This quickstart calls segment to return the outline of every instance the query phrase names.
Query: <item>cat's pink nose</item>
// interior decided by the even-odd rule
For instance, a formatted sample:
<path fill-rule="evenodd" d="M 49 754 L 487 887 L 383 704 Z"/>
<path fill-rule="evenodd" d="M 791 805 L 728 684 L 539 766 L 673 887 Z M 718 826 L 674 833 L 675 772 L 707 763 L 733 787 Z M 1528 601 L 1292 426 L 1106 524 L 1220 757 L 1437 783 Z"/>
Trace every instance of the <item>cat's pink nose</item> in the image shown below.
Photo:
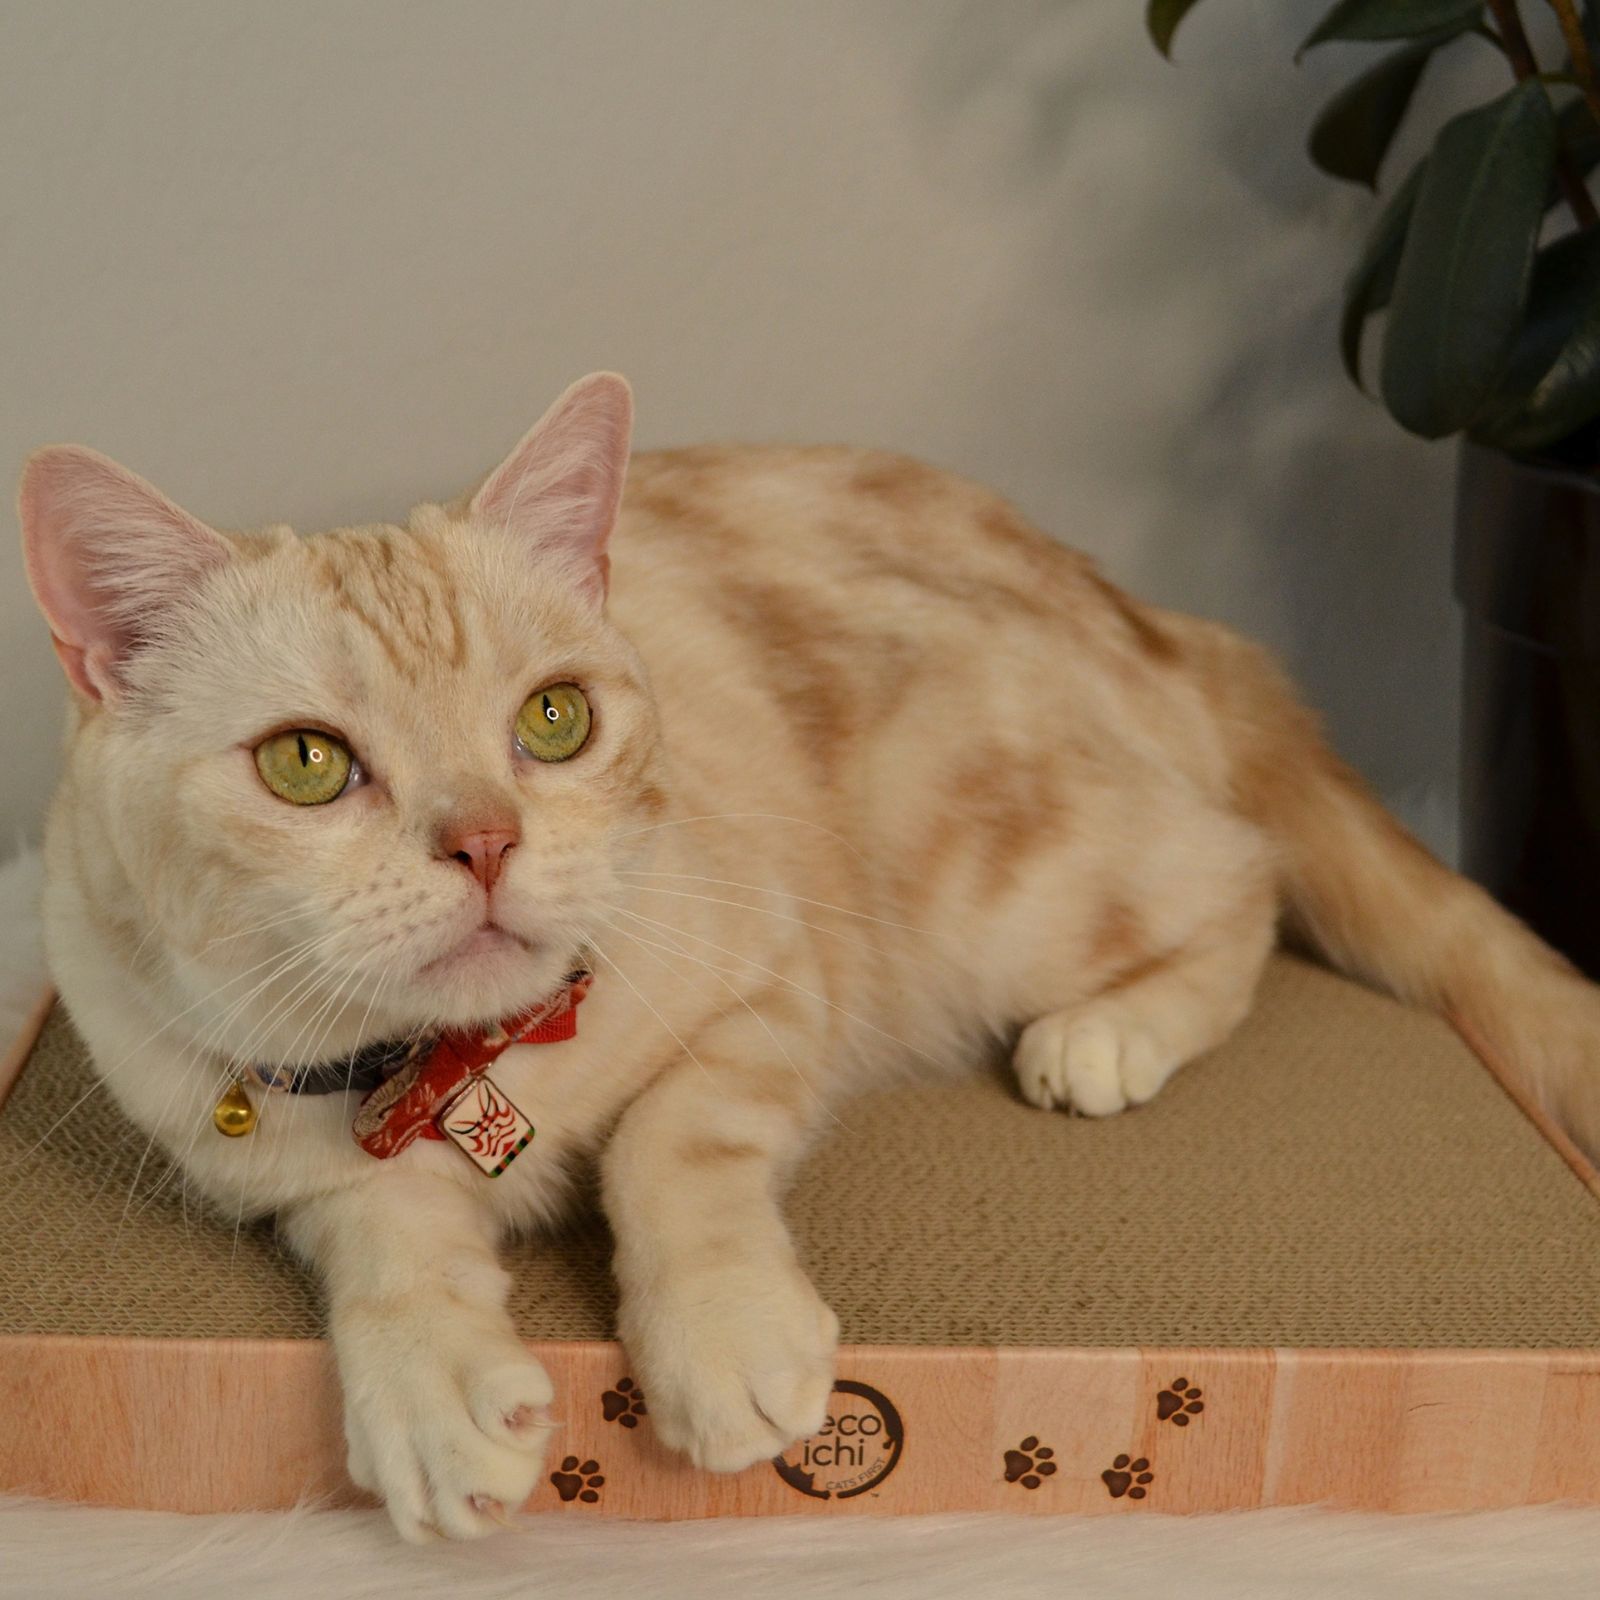
<path fill-rule="evenodd" d="M 510 850 L 520 841 L 517 831 L 507 828 L 460 828 L 447 826 L 439 837 L 439 853 L 442 858 L 454 860 L 470 871 L 487 892 L 492 891 L 505 866 Z"/>

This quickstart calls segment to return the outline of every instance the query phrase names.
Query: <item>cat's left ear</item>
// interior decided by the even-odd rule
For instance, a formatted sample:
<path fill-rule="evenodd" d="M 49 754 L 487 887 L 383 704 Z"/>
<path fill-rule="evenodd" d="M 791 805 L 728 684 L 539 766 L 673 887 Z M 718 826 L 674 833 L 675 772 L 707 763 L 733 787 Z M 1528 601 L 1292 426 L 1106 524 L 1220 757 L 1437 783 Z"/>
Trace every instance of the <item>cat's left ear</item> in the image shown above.
<path fill-rule="evenodd" d="M 127 667 L 137 651 L 162 633 L 205 575 L 228 561 L 233 549 L 226 538 L 174 504 L 145 480 L 96 451 L 75 444 L 40 449 L 25 464 L 19 498 L 25 569 L 38 606 L 49 624 L 55 649 L 73 686 L 92 701 L 116 700 L 127 689 Z"/>
<path fill-rule="evenodd" d="M 632 420 L 632 393 L 625 379 L 616 373 L 600 372 L 576 381 L 552 406 L 473 496 L 469 508 L 474 517 L 509 528 L 538 551 L 562 554 L 570 560 L 580 584 L 598 603 L 604 599 L 609 577 L 607 545 L 617 519 L 627 467 Z"/>

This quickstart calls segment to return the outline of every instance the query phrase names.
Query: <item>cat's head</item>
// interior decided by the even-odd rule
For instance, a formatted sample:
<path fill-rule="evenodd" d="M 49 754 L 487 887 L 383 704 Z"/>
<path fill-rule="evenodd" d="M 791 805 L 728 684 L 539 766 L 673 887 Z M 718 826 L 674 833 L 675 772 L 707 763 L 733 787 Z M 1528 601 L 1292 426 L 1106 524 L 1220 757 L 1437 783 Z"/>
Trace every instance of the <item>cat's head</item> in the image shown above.
<path fill-rule="evenodd" d="M 268 1062 L 319 1059 L 396 1029 L 488 1020 L 540 999 L 556 985 L 616 894 L 614 873 L 663 806 L 657 716 L 637 655 L 606 619 L 607 543 L 617 516 L 627 459 L 632 400 L 622 379 L 602 373 L 572 386 L 464 506 L 419 506 L 405 526 L 373 525 L 300 538 L 283 528 L 235 536 L 215 532 L 117 464 L 79 446 L 44 449 L 28 462 L 20 498 L 27 571 L 80 707 L 63 809 L 84 892 L 129 963 L 169 984 L 223 1049 Z"/>

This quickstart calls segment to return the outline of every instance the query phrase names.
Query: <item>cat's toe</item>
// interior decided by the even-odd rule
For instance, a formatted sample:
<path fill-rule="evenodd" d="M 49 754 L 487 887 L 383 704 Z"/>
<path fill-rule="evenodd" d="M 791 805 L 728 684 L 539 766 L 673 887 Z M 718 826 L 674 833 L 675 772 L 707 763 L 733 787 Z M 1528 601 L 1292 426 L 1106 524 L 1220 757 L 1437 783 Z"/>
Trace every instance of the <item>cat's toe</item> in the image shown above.
<path fill-rule="evenodd" d="M 1060 1045 L 1059 1077 L 1065 1086 L 1065 1098 L 1071 1109 L 1083 1115 L 1096 1117 L 1113 1115 L 1123 1110 L 1128 1103 L 1122 1080 L 1124 1039 L 1115 1026 L 1105 1019 L 1089 1017 L 1066 1029 Z"/>
<path fill-rule="evenodd" d="M 777 1366 L 748 1375 L 746 1393 L 725 1395 L 722 1405 L 699 1408 L 690 1429 L 685 1451 L 695 1464 L 714 1472 L 735 1472 L 779 1454 L 793 1442 L 817 1432 L 825 1423 L 827 1402 L 832 1385 L 832 1365 L 802 1355 L 793 1365 Z"/>
<path fill-rule="evenodd" d="M 1138 1030 L 1125 1038 L 1119 1069 L 1120 1083 L 1128 1105 L 1141 1105 L 1150 1099 L 1165 1085 L 1179 1064 L 1170 1051 L 1166 1050 L 1154 1036 Z"/>
<path fill-rule="evenodd" d="M 426 1541 L 440 1534 L 453 1539 L 479 1538 L 509 1524 L 505 1508 L 520 1508 L 533 1492 L 541 1476 L 542 1450 L 530 1452 L 490 1441 L 464 1416 L 435 1418 L 431 1425 L 404 1438 L 395 1438 L 379 1470 L 381 1493 L 399 1533 L 412 1541 Z"/>
<path fill-rule="evenodd" d="M 421 1544 L 433 1542 L 441 1536 L 441 1531 L 434 1521 L 432 1503 L 425 1474 L 420 1462 L 407 1451 L 385 1461 L 380 1469 L 374 1460 L 369 1482 L 362 1483 L 362 1487 L 381 1500 L 397 1533 L 408 1543 Z"/>
<path fill-rule="evenodd" d="M 542 1450 L 546 1434 L 555 1425 L 549 1409 L 554 1397 L 554 1388 L 542 1366 L 530 1358 L 501 1364 L 466 1379 L 466 1398 L 473 1420 L 486 1436 L 521 1450 Z"/>
<path fill-rule="evenodd" d="M 447 1536 L 456 1540 L 480 1537 L 510 1525 L 504 1508 L 520 1508 L 533 1492 L 539 1480 L 541 1461 L 495 1447 L 498 1452 L 449 1450 L 445 1458 L 430 1462 L 429 1475 L 434 1524 Z"/>

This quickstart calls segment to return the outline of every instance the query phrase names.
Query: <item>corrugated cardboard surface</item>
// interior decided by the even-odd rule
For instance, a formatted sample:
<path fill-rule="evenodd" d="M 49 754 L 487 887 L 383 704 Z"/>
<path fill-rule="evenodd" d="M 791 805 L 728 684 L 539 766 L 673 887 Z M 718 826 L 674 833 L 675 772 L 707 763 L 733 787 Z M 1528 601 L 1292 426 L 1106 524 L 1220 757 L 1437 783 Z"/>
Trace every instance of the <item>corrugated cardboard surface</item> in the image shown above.
<path fill-rule="evenodd" d="M 1447 1027 L 1308 965 L 1282 958 L 1269 970 L 1254 1015 L 1228 1046 L 1182 1072 L 1150 1106 L 1103 1123 L 1036 1111 L 1021 1102 L 1000 1070 L 980 1070 L 964 1085 L 897 1089 L 854 1100 L 802 1171 L 788 1206 L 803 1258 L 851 1343 L 1578 1348 L 1600 1337 L 1600 1206 Z M 269 1225 L 242 1229 L 181 1200 L 181 1187 L 135 1133 L 94 1086 L 82 1045 L 58 1007 L 0 1118 L 0 1333 L 312 1338 L 321 1328 L 311 1281 L 276 1249 Z M 516 1320 L 530 1338 L 609 1338 L 615 1310 L 603 1227 L 580 1221 L 565 1237 L 513 1246 Z"/>

